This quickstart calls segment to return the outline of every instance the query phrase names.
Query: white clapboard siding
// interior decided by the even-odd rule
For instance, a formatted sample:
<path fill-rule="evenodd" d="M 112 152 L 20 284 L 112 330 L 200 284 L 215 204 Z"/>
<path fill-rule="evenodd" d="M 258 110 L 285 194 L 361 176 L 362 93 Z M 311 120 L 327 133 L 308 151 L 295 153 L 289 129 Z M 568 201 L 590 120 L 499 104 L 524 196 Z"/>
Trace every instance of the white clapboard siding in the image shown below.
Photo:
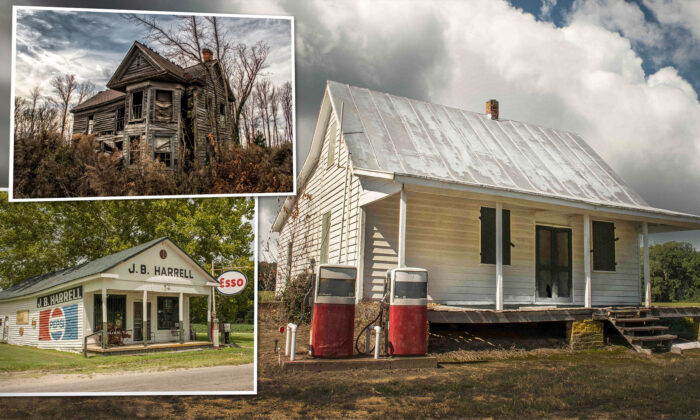
<path fill-rule="evenodd" d="M 1 303 L 0 306 L 0 317 L 4 320 L 6 316 L 9 318 L 9 332 L 7 342 L 10 344 L 32 346 L 42 348 L 70 351 L 81 351 L 83 343 L 83 333 L 84 311 L 82 299 L 58 305 L 41 308 L 37 308 L 36 296 L 23 299 Z M 77 312 L 78 318 L 77 322 L 78 332 L 77 339 L 73 340 L 47 341 L 39 341 L 40 319 L 40 312 L 44 310 L 52 310 L 55 308 L 78 304 Z M 19 310 L 29 310 L 29 318 L 27 325 L 17 325 L 16 315 Z M 20 328 L 23 328 L 23 334 L 20 336 Z M 35 326 L 31 325 L 35 320 Z M 0 329 L 0 337 L 2 333 Z"/>
<path fill-rule="evenodd" d="M 480 263 L 480 207 L 494 207 L 494 202 L 483 202 L 457 197 L 409 190 L 407 210 L 406 266 L 422 267 L 429 271 L 429 298 L 434 302 L 460 304 L 495 304 L 496 282 L 495 265 Z M 546 303 L 535 299 L 535 229 L 537 225 L 551 225 L 570 228 L 572 233 L 573 304 L 583 304 L 585 284 L 583 264 L 583 217 L 563 214 L 550 214 L 536 219 L 534 210 L 520 207 L 511 208 L 504 202 L 504 208 L 511 211 L 511 242 L 516 245 L 511 250 L 511 264 L 504 266 L 504 302 L 512 304 Z M 399 198 L 398 194 L 366 206 L 364 270 L 364 298 L 381 298 L 386 270 L 397 266 Z M 639 260 L 636 225 L 630 222 L 616 221 L 616 236 L 620 238 L 616 244 L 618 266 L 614 273 L 593 272 L 593 305 L 622 304 L 639 304 L 641 298 L 639 290 Z"/>
<path fill-rule="evenodd" d="M 327 212 L 331 212 L 329 236 L 328 263 L 337 263 L 340 255 L 340 262 L 356 265 L 358 252 L 357 241 L 359 230 L 359 199 L 361 187 L 358 180 L 348 173 L 347 194 L 345 186 L 346 178 L 347 150 L 344 143 L 336 137 L 334 162 L 332 166 L 328 166 L 329 139 L 331 135 L 337 136 L 339 128 L 334 113 L 330 114 L 320 156 L 313 173 L 304 188 L 298 192 L 297 206 L 298 212 L 294 211 L 288 218 L 280 233 L 278 244 L 278 260 L 276 291 L 279 295 L 284 289 L 286 282 L 290 275 L 287 256 L 288 247 L 291 242 L 293 249 L 292 253 L 291 278 L 309 269 L 312 258 L 318 265 L 320 253 L 322 216 Z M 343 198 L 345 194 L 345 221 L 343 217 Z M 343 229 L 342 246 L 341 250 L 341 229 Z"/>

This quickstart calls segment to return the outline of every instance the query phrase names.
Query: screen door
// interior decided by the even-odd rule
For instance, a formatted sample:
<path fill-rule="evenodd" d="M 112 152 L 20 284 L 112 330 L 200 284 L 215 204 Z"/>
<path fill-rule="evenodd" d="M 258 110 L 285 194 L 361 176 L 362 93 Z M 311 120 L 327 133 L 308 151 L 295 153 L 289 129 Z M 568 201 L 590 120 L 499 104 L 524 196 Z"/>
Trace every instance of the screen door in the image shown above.
<path fill-rule="evenodd" d="M 572 236 L 571 229 L 542 226 L 536 226 L 536 270 L 537 300 L 544 301 L 560 301 L 567 302 L 571 301 L 572 273 Z"/>

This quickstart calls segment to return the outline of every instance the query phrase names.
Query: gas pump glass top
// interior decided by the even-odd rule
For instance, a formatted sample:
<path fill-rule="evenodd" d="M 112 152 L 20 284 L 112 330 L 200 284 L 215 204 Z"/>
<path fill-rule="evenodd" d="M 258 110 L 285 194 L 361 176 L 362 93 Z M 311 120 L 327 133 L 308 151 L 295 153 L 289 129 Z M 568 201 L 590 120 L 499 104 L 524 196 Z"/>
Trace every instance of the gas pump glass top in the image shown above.
<path fill-rule="evenodd" d="M 356 269 L 353 267 L 322 265 L 319 270 L 318 281 L 317 297 L 328 297 L 349 298 L 354 301 L 355 293 Z"/>

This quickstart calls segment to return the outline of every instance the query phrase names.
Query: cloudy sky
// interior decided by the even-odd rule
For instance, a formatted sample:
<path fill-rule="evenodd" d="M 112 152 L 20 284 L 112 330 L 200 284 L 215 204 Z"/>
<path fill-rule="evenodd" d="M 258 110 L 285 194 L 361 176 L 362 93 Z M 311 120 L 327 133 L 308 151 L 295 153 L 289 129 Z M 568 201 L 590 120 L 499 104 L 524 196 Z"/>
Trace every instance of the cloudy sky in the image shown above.
<path fill-rule="evenodd" d="M 330 79 L 400 95 L 481 112 L 487 99 L 498 98 L 502 117 L 577 132 L 636 190 L 653 206 L 700 214 L 700 106 L 697 93 L 700 87 L 700 0 L 598 0 L 446 1 L 434 2 L 261 0 L 254 2 L 223 0 L 212 2 L 152 0 L 149 9 L 295 16 L 296 40 L 297 157 L 298 169 L 307 154 L 326 80 Z M 0 81 L 4 97 L 9 98 L 9 14 L 2 10 L 3 29 L 0 53 L 6 58 L 0 65 Z M 279 199 L 261 199 L 260 229 L 263 251 Z M 700 249 L 700 232 L 654 236 L 653 240 L 690 240 Z M 10 101 L 0 103 L 0 121 L 7 127 Z M 138 1 L 116 1 L 119 8 L 143 8 Z M 32 2 L 36 4 L 86 6 L 86 2 Z M 2 144 L 6 145 L 9 128 L 2 131 Z"/>
<path fill-rule="evenodd" d="M 17 13 L 16 34 L 16 95 L 27 96 L 33 87 L 38 86 L 44 95 L 51 94 L 50 80 L 56 75 L 68 72 L 76 75 L 79 81 L 90 80 L 96 84 L 98 91 L 103 89 L 135 40 L 143 41 L 158 52 L 158 45 L 145 40 L 146 31 L 140 26 L 127 20 L 123 14 L 117 13 L 53 10 L 19 9 Z M 270 47 L 267 72 L 274 83 L 281 84 L 292 79 L 291 21 L 287 19 L 274 19 L 221 17 L 219 21 L 223 30 L 228 32 L 228 39 L 234 43 L 254 44 L 260 40 L 267 42 Z M 166 28 L 177 28 L 176 15 L 158 15 L 159 22 Z M 189 63 L 177 63 L 184 66 Z"/>

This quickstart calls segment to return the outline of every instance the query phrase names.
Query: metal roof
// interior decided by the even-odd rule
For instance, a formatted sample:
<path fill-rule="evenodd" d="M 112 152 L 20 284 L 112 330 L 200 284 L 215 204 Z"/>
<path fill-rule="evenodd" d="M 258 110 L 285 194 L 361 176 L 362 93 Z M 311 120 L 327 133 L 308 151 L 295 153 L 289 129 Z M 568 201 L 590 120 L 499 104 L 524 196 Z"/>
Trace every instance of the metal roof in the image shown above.
<path fill-rule="evenodd" d="M 7 289 L 0 291 L 0 300 L 4 300 L 28 295 L 82 278 L 101 273 L 169 238 L 167 237 L 162 237 L 152 241 L 88 262 L 77 265 L 73 267 L 60 270 L 50 273 L 33 276 L 13 285 Z"/>
<path fill-rule="evenodd" d="M 487 115 L 397 96 L 329 81 L 328 88 L 333 107 L 338 116 L 343 103 L 343 136 L 351 154 L 353 169 L 362 169 L 468 184 L 585 201 L 590 203 L 631 207 L 648 207 L 647 203 L 634 191 L 576 134 L 510 120 L 493 120 Z"/>

